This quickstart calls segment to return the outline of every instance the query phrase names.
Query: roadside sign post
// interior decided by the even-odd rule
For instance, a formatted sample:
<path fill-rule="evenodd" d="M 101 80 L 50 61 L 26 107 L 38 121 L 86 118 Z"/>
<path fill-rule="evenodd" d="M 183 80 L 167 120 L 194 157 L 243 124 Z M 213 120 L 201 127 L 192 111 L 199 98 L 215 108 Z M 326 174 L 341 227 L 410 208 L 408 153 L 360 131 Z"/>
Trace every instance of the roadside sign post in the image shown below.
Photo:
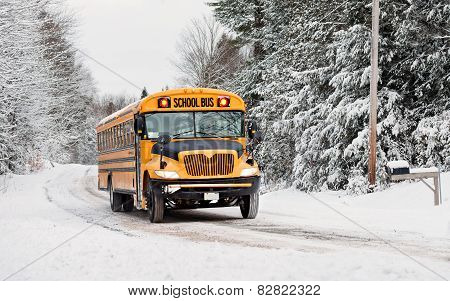
<path fill-rule="evenodd" d="M 370 107 L 369 130 L 369 164 L 368 168 L 369 184 L 369 191 L 376 185 L 376 156 L 377 134 L 377 107 L 378 99 L 377 95 L 378 89 L 377 82 L 378 84 L 378 52 L 379 30 L 379 16 L 380 12 L 379 5 L 379 0 L 373 0 L 372 19 L 372 39 L 371 62 L 370 98 Z"/>

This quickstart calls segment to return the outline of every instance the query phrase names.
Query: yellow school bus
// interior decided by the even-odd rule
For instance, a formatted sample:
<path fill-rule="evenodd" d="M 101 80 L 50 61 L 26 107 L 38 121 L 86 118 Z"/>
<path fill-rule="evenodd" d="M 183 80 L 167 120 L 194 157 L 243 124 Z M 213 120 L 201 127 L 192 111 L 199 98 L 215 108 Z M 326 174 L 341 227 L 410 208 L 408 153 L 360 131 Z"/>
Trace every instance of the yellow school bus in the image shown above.
<path fill-rule="evenodd" d="M 238 95 L 222 90 L 200 88 L 169 90 L 150 95 L 116 112 L 102 120 L 96 127 L 98 147 L 98 189 L 108 191 L 112 211 L 147 210 L 150 222 L 162 222 L 166 210 L 239 206 L 243 217 L 253 219 L 257 215 L 259 204 L 260 170 L 257 163 L 253 158 L 253 149 L 262 138 L 254 121 L 245 122 L 245 103 Z"/>

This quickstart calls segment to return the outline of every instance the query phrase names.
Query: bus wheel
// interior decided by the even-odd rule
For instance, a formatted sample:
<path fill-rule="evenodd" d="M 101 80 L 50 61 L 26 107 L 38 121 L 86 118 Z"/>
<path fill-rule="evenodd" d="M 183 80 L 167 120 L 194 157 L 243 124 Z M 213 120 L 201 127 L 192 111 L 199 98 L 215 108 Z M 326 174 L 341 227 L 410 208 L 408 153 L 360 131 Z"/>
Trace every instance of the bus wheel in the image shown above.
<path fill-rule="evenodd" d="M 134 200 L 133 196 L 126 195 L 128 196 L 124 197 L 124 201 L 122 205 L 124 213 L 125 212 L 131 212 L 134 208 Z"/>
<path fill-rule="evenodd" d="M 258 212 L 259 204 L 259 193 L 257 192 L 250 195 L 243 196 L 241 201 L 239 205 L 240 205 L 241 215 L 242 213 L 243 218 L 249 219 L 253 219 L 256 218 Z"/>
<path fill-rule="evenodd" d="M 110 178 L 109 181 L 108 185 L 109 191 L 110 201 L 111 209 L 113 212 L 117 212 L 121 211 L 122 207 L 122 195 L 118 193 L 115 193 L 113 187 L 112 182 L 112 178 Z"/>
<path fill-rule="evenodd" d="M 163 221 L 164 215 L 164 199 L 162 195 L 159 191 L 156 190 L 151 188 L 149 183 L 148 187 L 149 186 L 147 191 L 149 191 L 147 198 L 147 208 L 150 222 L 155 223 L 159 223 Z"/>

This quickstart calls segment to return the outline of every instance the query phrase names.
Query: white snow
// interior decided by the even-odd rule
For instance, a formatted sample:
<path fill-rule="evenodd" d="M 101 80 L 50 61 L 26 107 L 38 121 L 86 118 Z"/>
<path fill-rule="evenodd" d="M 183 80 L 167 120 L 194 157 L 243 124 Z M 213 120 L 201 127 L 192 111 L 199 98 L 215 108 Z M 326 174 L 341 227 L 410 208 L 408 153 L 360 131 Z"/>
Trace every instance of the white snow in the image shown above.
<path fill-rule="evenodd" d="M 55 250 L 7 279 L 16 280 L 309 280 L 436 280 L 441 278 L 421 265 L 425 266 L 443 277 L 450 279 L 450 173 L 442 174 L 443 206 L 433 207 L 433 194 L 421 183 L 399 183 L 382 192 L 352 197 L 340 192 L 322 192 L 309 195 L 292 189 L 269 193 L 262 196 L 260 213 L 255 220 L 241 220 L 238 208 L 175 211 L 167 216 L 163 224 L 149 224 L 145 212 L 115 213 L 110 212 L 107 194 L 96 190 L 96 166 L 56 165 L 34 175 L 0 178 L 0 278 L 4 279 L 49 251 Z M 421 264 L 402 254 L 397 249 L 411 256 Z"/>
<path fill-rule="evenodd" d="M 389 167 L 392 171 L 392 169 L 403 168 L 408 168 L 410 167 L 408 162 L 403 160 L 400 160 L 396 161 L 390 161 L 387 163 L 387 167 Z"/>

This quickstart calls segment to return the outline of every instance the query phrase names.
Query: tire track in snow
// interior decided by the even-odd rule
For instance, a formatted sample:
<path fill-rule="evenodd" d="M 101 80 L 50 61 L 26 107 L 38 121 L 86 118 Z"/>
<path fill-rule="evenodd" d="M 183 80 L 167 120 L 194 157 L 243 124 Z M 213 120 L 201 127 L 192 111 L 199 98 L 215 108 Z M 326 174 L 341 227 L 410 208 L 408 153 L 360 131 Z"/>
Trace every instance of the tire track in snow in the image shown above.
<path fill-rule="evenodd" d="M 67 174 L 60 174 L 59 176 L 46 182 L 43 187 L 47 200 L 60 209 L 83 220 L 87 223 L 93 223 L 107 230 L 120 233 L 127 236 L 136 236 L 135 234 L 125 231 L 114 226 L 114 222 L 113 221 L 114 217 L 112 214 L 110 218 L 104 219 L 106 213 L 105 206 L 98 206 L 101 203 L 81 197 L 74 191 L 74 187 L 66 187 L 64 184 L 65 181 L 59 181 L 59 179 L 67 179 Z M 79 179 L 76 179 L 70 183 L 80 184 Z M 87 170 L 84 177 L 80 178 L 82 179 L 86 178 L 86 174 L 90 171 Z M 78 201 L 76 200 L 84 202 L 81 207 Z"/>

